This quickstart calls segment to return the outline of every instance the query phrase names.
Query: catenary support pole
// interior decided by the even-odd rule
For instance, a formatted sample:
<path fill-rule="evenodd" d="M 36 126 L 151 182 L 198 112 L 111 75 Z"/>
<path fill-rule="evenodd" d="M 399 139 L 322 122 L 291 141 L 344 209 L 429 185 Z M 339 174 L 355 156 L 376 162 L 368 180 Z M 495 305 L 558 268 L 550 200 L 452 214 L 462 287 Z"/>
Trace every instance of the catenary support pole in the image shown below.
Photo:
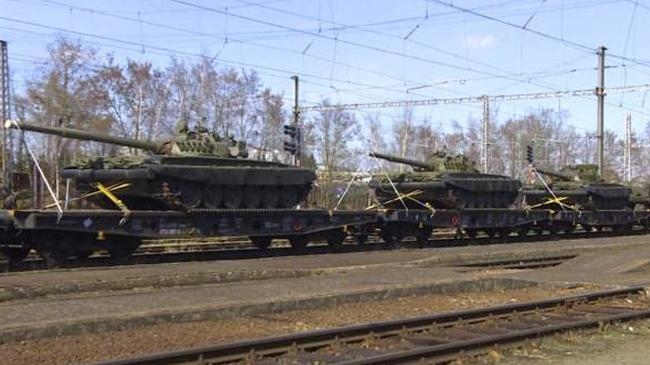
<path fill-rule="evenodd" d="M 489 98 L 486 94 L 482 97 L 483 101 L 483 119 L 482 134 L 483 132 L 481 147 L 481 161 L 484 173 L 488 173 L 488 164 L 489 128 L 489 121 L 490 117 Z"/>
<path fill-rule="evenodd" d="M 598 85 L 595 90 L 595 93 L 597 97 L 597 155 L 598 173 L 600 177 L 603 177 L 604 159 L 604 99 L 605 95 L 604 84 L 604 73 L 605 65 L 604 65 L 606 46 L 600 46 L 597 51 L 598 57 Z"/>
<path fill-rule="evenodd" d="M 300 166 L 302 153 L 302 132 L 299 125 L 300 114 L 299 103 L 299 78 L 297 75 L 293 75 L 291 78 L 294 82 L 294 96 L 293 119 L 293 124 L 296 128 L 297 132 L 296 138 L 297 144 L 296 152 L 294 156 L 294 165 Z"/>

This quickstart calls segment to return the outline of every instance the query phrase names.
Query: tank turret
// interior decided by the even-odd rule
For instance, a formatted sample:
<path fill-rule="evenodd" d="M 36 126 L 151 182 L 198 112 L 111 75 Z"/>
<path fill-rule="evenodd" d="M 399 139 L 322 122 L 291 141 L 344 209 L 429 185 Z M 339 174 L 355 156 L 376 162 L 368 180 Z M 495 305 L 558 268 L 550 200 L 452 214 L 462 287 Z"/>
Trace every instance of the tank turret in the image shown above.
<path fill-rule="evenodd" d="M 403 158 L 396 156 L 372 152 L 369 153 L 370 156 L 397 163 L 405 164 L 410 166 L 416 171 L 440 172 L 447 171 L 458 171 L 479 173 L 474 164 L 466 156 L 462 155 L 451 156 L 446 154 L 445 152 L 437 151 L 427 157 L 426 161 L 421 161 Z"/>
<path fill-rule="evenodd" d="M 539 173 L 550 177 L 557 181 L 573 181 L 573 179 L 571 176 L 547 170 L 539 169 L 541 168 L 536 168 L 536 171 Z"/>
<path fill-rule="evenodd" d="M 505 176 L 480 173 L 473 162 L 463 155 L 450 156 L 443 152 L 438 151 L 431 154 L 423 161 L 408 159 L 379 153 L 371 152 L 370 156 L 411 166 L 414 171 L 406 173 L 389 175 L 383 174 L 374 176 L 369 185 L 374 191 L 377 198 L 384 206 L 399 208 L 404 206 L 421 209 L 423 204 L 434 208 L 449 209 L 476 208 L 499 208 L 508 207 L 515 203 L 521 186 L 519 181 Z"/>
<path fill-rule="evenodd" d="M 84 159 L 62 169 L 61 176 L 75 181 L 77 190 L 102 208 L 113 209 L 117 208 L 110 198 L 102 194 L 97 194 L 97 183 L 104 185 L 130 209 L 147 210 L 181 210 L 201 208 L 239 208 L 260 209 L 291 208 L 305 200 L 316 178 L 315 171 L 280 163 L 247 159 L 246 144 L 231 137 L 223 137 L 209 131 L 199 124 L 195 130 L 189 130 L 186 122 L 182 121 L 177 125 L 176 134 L 172 139 L 158 142 L 145 141 L 68 128 L 50 127 L 12 121 L 6 123 L 6 127 L 76 139 L 100 142 L 140 149 L 148 151 L 149 155 L 127 155 L 103 156 Z"/>
<path fill-rule="evenodd" d="M 178 156 L 189 155 L 209 155 L 221 157 L 247 157 L 246 143 L 229 138 L 224 138 L 203 128 L 199 127 L 196 131 L 190 131 L 184 122 L 179 122 L 177 129 L 177 135 L 172 139 L 156 142 L 113 136 L 108 134 L 89 132 L 71 128 L 45 126 L 13 121 L 7 121 L 4 127 L 59 136 L 65 138 L 99 142 L 145 150 L 153 154 Z"/>

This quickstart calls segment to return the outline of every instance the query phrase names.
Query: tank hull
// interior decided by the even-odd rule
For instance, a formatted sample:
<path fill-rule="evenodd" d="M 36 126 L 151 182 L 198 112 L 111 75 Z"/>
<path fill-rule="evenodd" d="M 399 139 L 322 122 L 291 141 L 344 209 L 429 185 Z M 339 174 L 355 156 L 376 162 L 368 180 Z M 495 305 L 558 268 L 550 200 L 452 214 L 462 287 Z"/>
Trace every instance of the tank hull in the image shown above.
<path fill-rule="evenodd" d="M 576 209 L 597 210 L 620 210 L 625 209 L 629 206 L 631 190 L 629 188 L 619 184 L 599 183 L 595 183 L 581 186 L 556 184 L 552 188 L 553 192 L 558 199 L 567 198 L 560 202 Z M 555 198 L 545 189 L 538 187 L 527 187 L 522 190 L 522 196 L 526 204 L 530 206 L 537 206 L 541 209 L 561 209 L 560 204 L 554 203 L 547 204 Z"/>
<path fill-rule="evenodd" d="M 282 164 L 261 161 L 199 157 L 183 157 L 153 156 L 135 164 L 126 164 L 108 159 L 96 160 L 89 164 L 68 167 L 62 170 L 62 177 L 73 179 L 80 194 L 86 194 L 98 191 L 94 183 L 99 182 L 107 187 L 122 186 L 111 192 L 130 209 L 149 210 L 182 210 L 202 208 L 229 208 L 270 209 L 294 207 L 306 199 L 316 175 L 313 171 Z M 117 208 L 115 203 L 102 194 L 95 194 L 90 198 L 93 202 L 103 208 L 113 209 Z"/>
<path fill-rule="evenodd" d="M 391 177 L 392 184 L 385 177 L 373 180 L 370 184 L 378 201 L 388 208 L 403 208 L 404 204 L 409 208 L 417 208 L 422 209 L 423 204 L 437 209 L 490 208 L 507 208 L 516 203 L 520 191 L 521 183 L 517 180 L 503 176 L 473 173 L 454 173 L 444 174 L 431 178 L 424 173 L 419 174 L 405 174 Z M 402 196 L 406 195 L 410 197 L 399 200 L 396 190 Z"/>

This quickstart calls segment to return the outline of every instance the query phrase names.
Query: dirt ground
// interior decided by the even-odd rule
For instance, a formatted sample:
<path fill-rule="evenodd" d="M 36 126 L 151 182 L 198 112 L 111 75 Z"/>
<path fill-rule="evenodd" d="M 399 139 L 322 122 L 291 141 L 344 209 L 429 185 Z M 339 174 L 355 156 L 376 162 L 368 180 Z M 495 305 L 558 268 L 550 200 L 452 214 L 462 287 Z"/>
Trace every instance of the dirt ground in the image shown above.
<path fill-rule="evenodd" d="M 498 361 L 486 358 L 475 362 L 480 363 L 498 363 L 504 365 L 526 364 L 535 365 L 607 365 L 612 364 L 645 365 L 650 363 L 650 321 L 644 320 L 614 325 L 602 331 L 590 332 L 579 332 L 559 335 L 544 339 L 536 344 L 527 344 L 518 349 L 505 351 L 498 356 Z"/>
<path fill-rule="evenodd" d="M 215 321 L 157 325 L 131 330 L 107 333 L 78 335 L 36 340 L 23 341 L 0 345 L 0 351 L 3 355 L 3 364 L 61 364 L 82 363 L 201 345 L 205 345 L 245 338 L 257 337 L 393 318 L 530 300 L 571 294 L 596 289 L 592 287 L 555 288 L 547 287 L 536 287 L 510 291 L 440 295 L 415 296 L 369 303 L 347 304 L 320 310 L 297 311 Z M 589 360 L 589 354 L 610 355 L 614 353 L 607 348 L 616 345 L 622 339 L 636 339 L 636 343 L 628 340 L 622 342 L 627 346 L 645 347 L 650 336 L 650 321 L 628 327 L 615 328 L 603 336 L 581 335 L 579 342 L 570 336 L 565 340 L 545 340 L 539 348 L 527 345 L 516 351 L 498 353 L 496 359 L 505 364 L 533 363 L 546 364 L 568 360 L 575 365 L 579 355 Z M 495 356 L 475 360 L 479 362 L 495 362 Z M 634 365 L 648 362 L 626 362 Z M 583 343 L 582 336 L 588 340 Z M 630 348 L 630 360 L 633 352 Z"/>
<path fill-rule="evenodd" d="M 46 310 L 55 304 L 68 311 L 81 311 L 92 302 L 109 309 L 116 316 L 143 312 L 150 307 L 135 305 L 134 301 L 151 302 L 153 297 L 161 300 L 149 303 L 159 310 L 190 304 L 198 305 L 202 294 L 205 305 L 225 300 L 223 294 L 229 291 L 243 303 L 245 293 L 263 298 L 291 295 L 293 301 L 299 293 L 318 294 L 414 284 L 426 284 L 436 281 L 475 277 L 498 277 L 542 283 L 538 286 L 515 290 L 412 296 L 386 300 L 337 305 L 333 307 L 205 321 L 156 324 L 129 330 L 65 336 L 0 344 L 1 364 L 76 364 L 251 338 L 358 323 L 539 299 L 595 290 L 605 287 L 647 283 L 650 272 L 650 249 L 647 237 L 633 237 L 624 239 L 593 239 L 576 242 L 575 247 L 568 241 L 531 245 L 487 246 L 478 251 L 474 248 L 385 252 L 293 258 L 274 258 L 247 262 L 219 263 L 219 272 L 214 270 L 215 263 L 163 265 L 150 268 L 131 268 L 9 275 L 2 276 L 3 285 L 13 290 L 60 288 L 64 279 L 67 286 L 88 289 L 81 294 L 74 290 L 66 294 L 41 293 L 40 297 L 6 300 L 0 307 L 6 318 L 29 314 L 48 320 L 68 321 L 67 317 L 48 315 Z M 487 356 L 461 362 L 470 363 L 591 365 L 610 364 L 650 364 L 650 320 L 609 327 L 600 333 L 583 332 L 566 334 L 544 339 L 539 343 L 528 343 L 516 349 L 495 349 Z M 579 256 L 558 266 L 535 270 L 509 270 L 489 269 L 466 273 L 448 264 L 468 255 L 485 260 L 495 260 L 536 251 L 542 258 L 569 251 Z M 224 272 L 228 275 L 245 267 L 250 270 L 311 270 L 319 275 L 301 275 L 265 280 L 248 280 L 196 285 L 175 281 L 169 286 L 141 282 L 143 277 L 161 278 L 165 282 L 171 274 L 182 277 L 198 272 L 210 274 Z M 133 287 L 121 288 L 111 297 L 95 290 L 106 290 L 104 281 L 133 281 Z M 35 306 L 44 310 L 34 314 Z M 178 306 L 170 298 L 182 302 Z M 206 293 L 212 287 L 213 294 Z"/>

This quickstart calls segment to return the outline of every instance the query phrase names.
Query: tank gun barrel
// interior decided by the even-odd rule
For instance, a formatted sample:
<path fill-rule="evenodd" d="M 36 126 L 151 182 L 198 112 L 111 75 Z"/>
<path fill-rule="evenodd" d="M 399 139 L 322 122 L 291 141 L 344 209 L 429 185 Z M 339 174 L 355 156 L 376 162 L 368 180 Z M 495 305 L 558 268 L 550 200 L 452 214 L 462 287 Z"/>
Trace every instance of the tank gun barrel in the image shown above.
<path fill-rule="evenodd" d="M 15 121 L 5 121 L 5 128 L 10 128 L 41 133 L 45 134 L 56 135 L 65 138 L 93 141 L 142 149 L 155 153 L 161 153 L 162 145 L 154 142 L 118 137 L 101 133 L 95 133 L 69 128 L 44 126 Z"/>
<path fill-rule="evenodd" d="M 394 162 L 409 165 L 417 169 L 428 170 L 432 167 L 428 164 L 420 161 L 403 158 L 396 156 L 388 155 L 374 152 L 370 152 L 368 156 L 374 157 L 392 162 Z"/>
<path fill-rule="evenodd" d="M 574 179 L 570 176 L 566 175 L 555 172 L 545 170 L 538 168 L 535 170 L 541 174 L 556 178 L 565 181 L 571 181 Z"/>

